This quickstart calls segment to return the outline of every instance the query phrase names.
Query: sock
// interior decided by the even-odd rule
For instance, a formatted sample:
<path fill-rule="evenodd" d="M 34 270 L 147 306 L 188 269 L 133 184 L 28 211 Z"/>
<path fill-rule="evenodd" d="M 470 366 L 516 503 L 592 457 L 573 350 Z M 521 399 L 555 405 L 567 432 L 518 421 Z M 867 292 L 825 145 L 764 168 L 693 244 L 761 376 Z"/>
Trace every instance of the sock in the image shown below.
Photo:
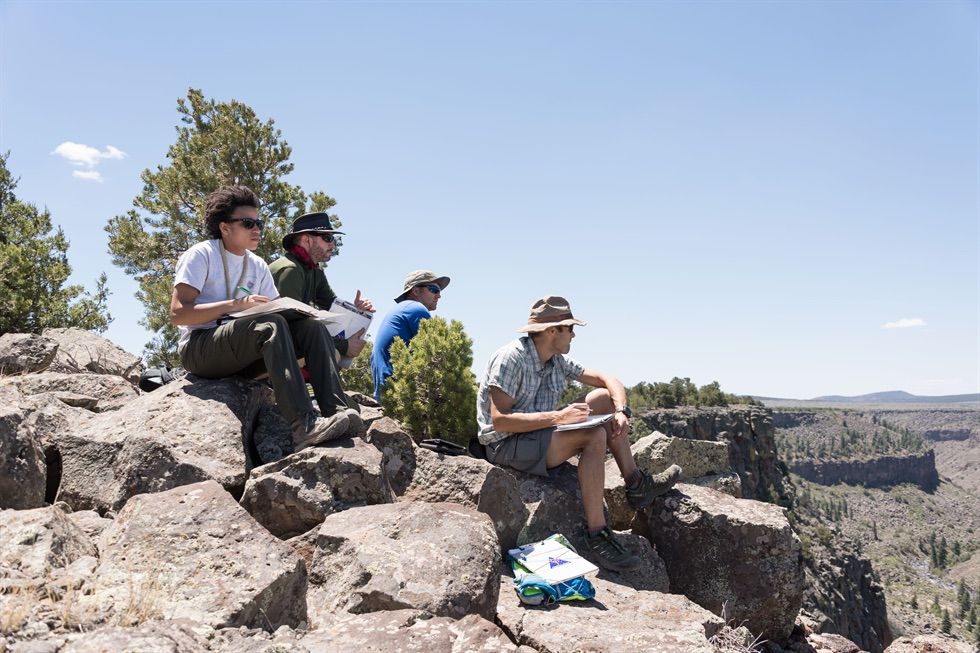
<path fill-rule="evenodd" d="M 605 531 L 606 526 L 604 526 L 594 529 L 589 527 L 587 530 L 589 537 L 595 537 L 600 534 L 604 529 Z"/>
<path fill-rule="evenodd" d="M 629 490 L 636 489 L 640 485 L 642 478 L 642 471 L 637 467 L 628 479 L 626 479 L 626 485 Z"/>

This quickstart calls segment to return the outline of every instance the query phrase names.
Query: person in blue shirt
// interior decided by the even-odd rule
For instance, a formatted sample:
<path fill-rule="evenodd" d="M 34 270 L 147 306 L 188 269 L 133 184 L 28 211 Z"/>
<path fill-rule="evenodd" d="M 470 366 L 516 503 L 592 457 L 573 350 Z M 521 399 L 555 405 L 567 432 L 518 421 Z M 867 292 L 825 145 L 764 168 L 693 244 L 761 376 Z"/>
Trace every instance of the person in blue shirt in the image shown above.
<path fill-rule="evenodd" d="M 390 359 L 390 349 L 395 337 L 401 338 L 407 344 L 417 334 L 421 320 L 431 318 L 431 312 L 436 309 L 442 291 L 450 284 L 450 277 L 440 276 L 430 270 L 416 270 L 408 274 L 405 280 L 403 291 L 395 300 L 397 307 L 386 315 L 382 321 L 371 353 L 371 364 L 375 399 L 380 402 L 382 389 L 387 379 L 393 372 Z"/>

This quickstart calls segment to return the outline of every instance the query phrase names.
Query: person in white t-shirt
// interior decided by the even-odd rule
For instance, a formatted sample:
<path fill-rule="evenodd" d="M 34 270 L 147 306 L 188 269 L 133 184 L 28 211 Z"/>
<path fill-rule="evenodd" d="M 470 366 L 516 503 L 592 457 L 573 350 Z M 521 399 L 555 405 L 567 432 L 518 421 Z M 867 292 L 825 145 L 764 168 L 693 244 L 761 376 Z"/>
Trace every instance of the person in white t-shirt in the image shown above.
<path fill-rule="evenodd" d="M 239 373 L 261 360 L 269 374 L 278 407 L 291 424 L 295 451 L 329 440 L 358 433 L 364 426 L 358 412 L 348 401 L 333 363 L 335 353 L 334 344 L 320 322 L 312 318 L 288 320 L 278 313 L 231 319 L 226 315 L 278 298 L 278 293 L 267 264 L 253 253 L 261 239 L 263 222 L 258 216 L 258 197 L 245 186 L 226 186 L 210 194 L 206 200 L 205 226 L 212 239 L 194 245 L 180 256 L 177 263 L 171 305 L 171 322 L 181 330 L 178 348 L 183 367 L 191 373 L 204 378 L 221 378 Z M 297 360 L 298 356 L 306 359 L 320 413 L 313 409 Z"/>

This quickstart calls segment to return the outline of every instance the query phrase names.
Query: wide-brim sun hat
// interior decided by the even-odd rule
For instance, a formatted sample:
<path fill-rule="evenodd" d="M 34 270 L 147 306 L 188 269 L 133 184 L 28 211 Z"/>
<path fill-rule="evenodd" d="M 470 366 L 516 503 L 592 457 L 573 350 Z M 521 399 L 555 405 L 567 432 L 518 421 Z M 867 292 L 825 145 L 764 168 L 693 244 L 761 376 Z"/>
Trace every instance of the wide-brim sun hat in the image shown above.
<path fill-rule="evenodd" d="M 417 286 L 433 283 L 437 285 L 443 290 L 449 285 L 451 279 L 447 276 L 440 276 L 429 270 L 416 270 L 409 273 L 405 279 L 402 293 L 397 296 L 394 301 L 397 302 L 403 301 L 411 290 Z"/>
<path fill-rule="evenodd" d="M 343 231 L 338 231 L 334 229 L 327 213 L 323 212 L 313 212 L 297 217 L 293 222 L 291 232 L 286 234 L 282 239 L 282 245 L 284 250 L 289 250 L 293 247 L 295 238 L 302 233 L 333 234 L 345 235 Z"/>
<path fill-rule="evenodd" d="M 563 297 L 549 295 L 538 300 L 532 305 L 527 324 L 517 330 L 520 332 L 529 333 L 543 331 L 549 327 L 571 325 L 586 326 L 585 322 L 574 318 L 567 300 Z"/>

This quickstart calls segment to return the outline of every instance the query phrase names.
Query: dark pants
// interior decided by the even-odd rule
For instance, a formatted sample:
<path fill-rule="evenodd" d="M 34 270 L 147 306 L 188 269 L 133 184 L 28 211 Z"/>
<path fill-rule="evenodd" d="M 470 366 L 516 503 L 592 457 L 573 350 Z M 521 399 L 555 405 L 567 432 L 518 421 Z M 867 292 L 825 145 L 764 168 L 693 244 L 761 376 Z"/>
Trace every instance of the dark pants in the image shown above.
<path fill-rule="evenodd" d="M 194 330 L 181 354 L 182 366 L 191 373 L 206 378 L 220 378 L 238 374 L 262 360 L 269 375 L 278 406 L 285 417 L 291 422 L 308 413 L 313 409 L 296 358 L 304 358 L 316 399 L 322 414 L 328 416 L 349 406 L 336 365 L 334 344 L 323 323 L 311 318 L 288 321 L 277 313 L 234 319 L 211 329 Z"/>

